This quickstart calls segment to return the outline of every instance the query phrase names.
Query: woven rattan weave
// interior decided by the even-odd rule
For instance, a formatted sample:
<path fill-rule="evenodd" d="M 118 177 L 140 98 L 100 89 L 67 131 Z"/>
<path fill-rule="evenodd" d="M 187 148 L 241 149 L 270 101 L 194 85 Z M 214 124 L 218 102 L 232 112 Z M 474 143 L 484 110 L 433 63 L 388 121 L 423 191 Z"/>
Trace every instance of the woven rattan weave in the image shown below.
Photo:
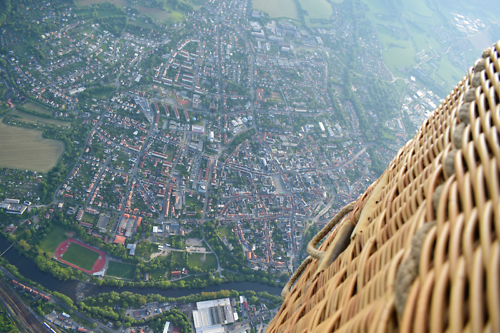
<path fill-rule="evenodd" d="M 276 316 L 268 326 L 268 333 L 295 332 L 425 332 L 500 332 L 500 75 L 500 41 L 485 52 L 439 107 L 427 119 L 414 137 L 400 150 L 383 175 L 354 203 L 345 209 L 308 246 L 309 257 L 299 268 L 283 291 L 284 302 Z M 323 236 L 328 236 L 318 250 L 314 249 Z"/>

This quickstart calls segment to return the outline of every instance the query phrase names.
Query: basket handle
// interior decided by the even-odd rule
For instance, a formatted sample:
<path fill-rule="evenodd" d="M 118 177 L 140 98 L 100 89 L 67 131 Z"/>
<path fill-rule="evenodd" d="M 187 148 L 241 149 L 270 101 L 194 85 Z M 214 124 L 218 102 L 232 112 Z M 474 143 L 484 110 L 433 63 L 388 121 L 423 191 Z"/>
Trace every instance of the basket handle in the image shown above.
<path fill-rule="evenodd" d="M 308 264 L 312 262 L 313 258 L 310 256 L 308 256 L 297 269 L 293 274 L 283 289 L 281 293 L 281 296 L 284 301 L 290 292 L 290 289 L 297 279 L 307 266 Z"/>
<path fill-rule="evenodd" d="M 355 201 L 347 205 L 342 208 L 328 223 L 322 230 L 318 232 L 308 244 L 307 247 L 307 252 L 311 257 L 315 259 L 320 260 L 325 256 L 325 252 L 316 249 L 317 244 L 325 237 L 342 218 L 353 210 L 355 206 Z"/>

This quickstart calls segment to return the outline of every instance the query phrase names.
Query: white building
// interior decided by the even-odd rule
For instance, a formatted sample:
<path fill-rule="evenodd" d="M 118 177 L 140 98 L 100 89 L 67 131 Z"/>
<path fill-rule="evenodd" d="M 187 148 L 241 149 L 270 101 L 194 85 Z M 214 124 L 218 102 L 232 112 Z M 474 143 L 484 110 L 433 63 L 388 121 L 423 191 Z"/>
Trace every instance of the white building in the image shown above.
<path fill-rule="evenodd" d="M 318 123 L 321 131 L 324 132 L 325 132 L 325 128 L 322 122 L 320 122 Z"/>

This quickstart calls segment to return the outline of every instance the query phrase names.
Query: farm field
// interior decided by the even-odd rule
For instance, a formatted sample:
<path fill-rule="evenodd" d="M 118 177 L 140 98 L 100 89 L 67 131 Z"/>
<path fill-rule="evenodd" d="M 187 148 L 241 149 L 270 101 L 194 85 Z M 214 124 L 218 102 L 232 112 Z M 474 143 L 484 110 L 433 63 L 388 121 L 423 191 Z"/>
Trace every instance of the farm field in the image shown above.
<path fill-rule="evenodd" d="M 45 252 L 47 252 L 54 253 L 56 250 L 58 245 L 69 238 L 66 234 L 66 230 L 59 226 L 55 226 L 49 233 L 44 240 L 40 243 L 39 247 Z"/>
<path fill-rule="evenodd" d="M 109 263 L 108 267 L 106 271 L 106 276 L 110 276 L 127 279 L 133 279 L 136 268 L 136 266 L 131 264 L 129 264 L 113 261 L 109 261 Z"/>
<path fill-rule="evenodd" d="M 53 113 L 54 112 L 40 105 L 31 102 L 27 102 L 21 106 L 25 107 L 27 109 L 35 111 L 49 115 L 52 115 Z"/>
<path fill-rule="evenodd" d="M 70 122 L 56 119 L 53 119 L 41 117 L 25 112 L 15 109 L 10 115 L 17 116 L 19 121 L 24 121 L 30 123 L 39 123 L 52 124 L 61 126 L 68 127 L 70 126 Z"/>
<path fill-rule="evenodd" d="M 285 17 L 293 19 L 297 19 L 299 18 L 297 9 L 293 0 L 254 0 L 252 3 L 252 7 L 254 10 L 258 10 L 269 14 L 270 17 Z"/>
<path fill-rule="evenodd" d="M 171 14 L 166 11 L 162 9 L 156 8 L 147 7 L 139 6 L 134 6 L 134 8 L 138 10 L 141 13 L 155 20 L 162 21 L 164 21 L 170 18 Z"/>
<path fill-rule="evenodd" d="M 198 253 L 190 253 L 188 257 L 188 261 L 189 265 L 195 266 L 206 270 L 212 270 L 210 269 L 216 270 L 218 266 L 217 265 L 217 260 L 214 254 L 212 253 L 208 254 Z"/>
<path fill-rule="evenodd" d="M 61 141 L 43 138 L 41 131 L 6 125 L 0 121 L 0 167 L 6 168 L 30 170 L 40 172 L 46 172 L 53 168 L 64 151 L 64 145 Z"/>
<path fill-rule="evenodd" d="M 79 267 L 85 270 L 91 270 L 99 255 L 98 253 L 94 251 L 75 243 L 71 243 L 66 251 L 61 258 L 66 261 Z"/>
<path fill-rule="evenodd" d="M 401 77 L 405 79 L 406 75 L 398 70 L 399 67 L 409 67 L 414 65 L 413 54 L 410 47 L 410 43 L 408 41 L 398 40 L 384 34 L 379 34 L 380 39 L 385 47 L 385 51 L 383 51 L 383 58 L 385 62 L 391 71 L 396 77 Z"/>

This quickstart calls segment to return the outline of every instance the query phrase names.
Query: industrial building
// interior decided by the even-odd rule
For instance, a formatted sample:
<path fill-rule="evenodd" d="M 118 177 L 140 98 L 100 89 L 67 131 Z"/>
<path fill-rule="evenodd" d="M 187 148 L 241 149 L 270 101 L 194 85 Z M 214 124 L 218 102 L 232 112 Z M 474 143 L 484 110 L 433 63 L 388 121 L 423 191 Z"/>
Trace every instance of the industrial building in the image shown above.
<path fill-rule="evenodd" d="M 197 302 L 197 310 L 192 311 L 194 325 L 196 329 L 196 333 L 223 333 L 224 331 L 222 325 L 234 323 L 235 321 L 234 312 L 229 298 L 225 298 L 223 299 L 213 300 L 209 301 Z"/>

